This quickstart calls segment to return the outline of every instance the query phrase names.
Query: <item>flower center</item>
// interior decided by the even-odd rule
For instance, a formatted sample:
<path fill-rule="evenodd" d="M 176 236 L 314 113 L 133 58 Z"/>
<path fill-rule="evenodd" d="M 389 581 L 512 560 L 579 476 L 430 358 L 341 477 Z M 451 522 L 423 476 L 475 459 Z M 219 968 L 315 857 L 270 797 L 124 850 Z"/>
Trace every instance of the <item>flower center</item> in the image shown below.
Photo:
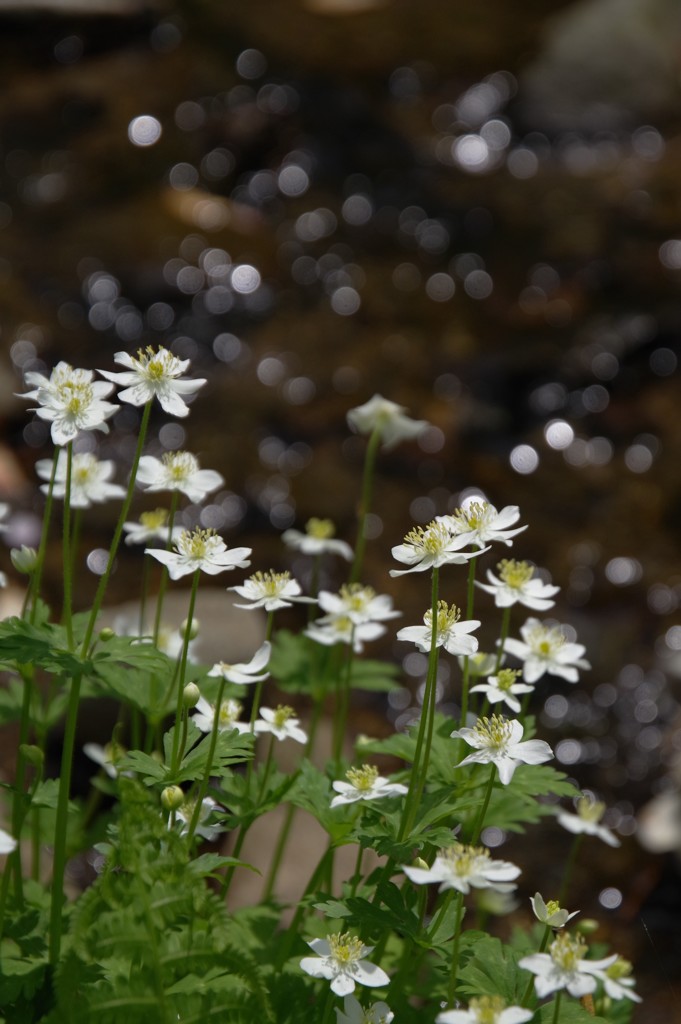
<path fill-rule="evenodd" d="M 453 603 L 450 607 L 445 600 L 439 600 L 438 605 L 436 624 L 436 632 L 438 636 L 444 635 L 459 621 L 461 612 L 459 608 Z M 424 615 L 424 622 L 429 629 L 432 629 L 432 609 L 428 609 Z"/>
<path fill-rule="evenodd" d="M 361 768 L 349 769 L 346 773 L 346 777 L 353 787 L 359 791 L 364 792 L 369 792 L 375 784 L 379 774 L 377 768 L 368 764 L 364 764 Z"/>
<path fill-rule="evenodd" d="M 83 454 L 75 459 L 72 469 L 73 481 L 81 485 L 85 485 L 93 474 L 97 464 L 97 460 L 91 455 L 87 454 Z"/>
<path fill-rule="evenodd" d="M 168 377 L 177 375 L 177 360 L 167 349 L 160 347 L 157 352 L 150 345 L 145 349 L 138 350 L 138 359 L 133 361 L 136 365 L 137 371 L 143 375 L 150 383 L 157 383 Z"/>
<path fill-rule="evenodd" d="M 607 976 L 615 980 L 618 980 L 630 976 L 633 968 L 631 962 L 622 957 L 618 957 L 618 959 L 606 969 Z"/>
<path fill-rule="evenodd" d="M 538 625 L 529 632 L 528 639 L 528 644 L 538 656 L 549 659 L 566 643 L 565 637 L 559 628 Z"/>
<path fill-rule="evenodd" d="M 373 600 L 376 595 L 374 590 L 370 587 L 357 583 L 352 583 L 341 586 L 339 593 L 342 600 L 348 610 L 355 611 L 361 611 Z"/>
<path fill-rule="evenodd" d="M 494 715 L 490 718 L 484 717 L 476 723 L 475 729 L 482 744 L 486 747 L 501 750 L 507 745 L 511 737 L 511 723 L 507 720 L 498 715 Z"/>
<path fill-rule="evenodd" d="M 518 561 L 514 559 L 503 559 L 497 566 L 501 580 L 508 586 L 514 589 L 521 589 L 533 576 L 535 567 L 526 561 Z"/>
<path fill-rule="evenodd" d="M 566 933 L 561 933 L 550 946 L 550 954 L 553 961 L 564 970 L 570 972 L 576 969 L 579 961 L 583 958 L 586 951 L 586 944 L 579 938 L 574 939 Z"/>
<path fill-rule="evenodd" d="M 484 996 L 479 999 L 470 999 L 469 1008 L 475 1016 L 476 1024 L 497 1024 L 499 1016 L 506 1007 L 505 1001 L 500 996 Z"/>
<path fill-rule="evenodd" d="M 273 571 L 265 572 L 258 571 L 249 578 L 259 589 L 263 595 L 274 597 L 279 595 L 285 588 L 291 579 L 291 574 L 287 571 L 277 573 Z"/>
<path fill-rule="evenodd" d="M 242 703 L 229 698 L 228 700 L 221 703 L 218 713 L 219 725 L 229 727 L 239 720 L 242 710 Z"/>
<path fill-rule="evenodd" d="M 278 705 L 278 706 L 274 714 L 274 725 L 278 728 L 283 728 L 289 720 L 290 721 L 294 716 L 294 710 L 292 707 L 284 705 Z"/>
<path fill-rule="evenodd" d="M 169 515 L 167 509 L 158 508 L 152 511 L 148 511 L 141 513 L 139 518 L 141 525 L 149 529 L 159 529 L 164 527 L 168 523 Z"/>
<path fill-rule="evenodd" d="M 335 527 L 333 523 L 330 519 L 325 519 L 313 517 L 306 523 L 306 532 L 308 536 L 316 539 L 323 540 L 332 538 L 335 534 Z"/>
<path fill-rule="evenodd" d="M 507 669 L 502 669 L 497 675 L 496 679 L 498 689 L 504 692 L 508 692 L 511 691 L 517 677 L 521 674 L 519 670 Z"/>
<path fill-rule="evenodd" d="M 64 406 L 65 412 L 72 416 L 77 416 L 85 410 L 93 402 L 93 390 L 91 384 L 77 380 L 72 377 L 58 381 L 57 393 Z"/>
<path fill-rule="evenodd" d="M 185 482 L 198 468 L 198 464 L 196 459 L 191 453 L 179 451 L 165 453 L 162 457 L 162 461 L 168 477 L 171 481 L 178 482 Z"/>
<path fill-rule="evenodd" d="M 326 936 L 331 950 L 330 956 L 340 967 L 348 967 L 354 964 L 361 958 L 363 950 L 363 944 L 359 938 L 348 933 L 341 934 L 333 934 Z"/>
<path fill-rule="evenodd" d="M 590 796 L 584 795 L 577 802 L 577 812 L 579 817 L 586 821 L 597 823 L 601 820 L 605 811 L 605 803 L 594 800 Z"/>
<path fill-rule="evenodd" d="M 489 851 L 485 848 L 480 847 L 466 846 L 462 844 L 456 843 L 443 851 L 438 855 L 447 862 L 455 873 L 462 877 L 466 877 L 470 874 L 474 864 L 481 858 L 489 859 Z"/>
<path fill-rule="evenodd" d="M 404 544 L 413 547 L 415 551 L 421 554 L 437 555 L 445 550 L 451 538 L 446 526 L 434 520 L 425 528 L 418 526 L 412 529 L 404 538 Z"/>
<path fill-rule="evenodd" d="M 178 551 L 183 555 L 192 559 L 201 560 L 209 556 L 213 551 L 219 542 L 215 530 L 197 528 L 192 532 L 184 530 L 178 539 L 177 546 Z"/>
<path fill-rule="evenodd" d="M 555 900 L 549 900 L 546 904 L 547 917 L 550 917 L 555 914 L 559 912 L 561 908 L 559 902 Z"/>
<path fill-rule="evenodd" d="M 465 532 L 477 530 L 482 526 L 487 524 L 490 518 L 490 512 L 491 506 L 486 502 L 479 502 L 473 501 L 464 508 L 459 508 L 452 513 L 451 518 L 454 522 L 457 532 Z"/>

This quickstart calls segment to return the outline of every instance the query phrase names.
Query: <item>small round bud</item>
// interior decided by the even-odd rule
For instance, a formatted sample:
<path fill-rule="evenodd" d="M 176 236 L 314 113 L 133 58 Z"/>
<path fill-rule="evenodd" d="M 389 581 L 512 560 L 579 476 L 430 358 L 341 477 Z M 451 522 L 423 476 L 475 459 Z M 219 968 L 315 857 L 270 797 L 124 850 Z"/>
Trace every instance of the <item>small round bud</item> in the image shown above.
<path fill-rule="evenodd" d="M 199 633 L 200 625 L 199 621 L 195 618 L 193 618 L 188 633 L 188 638 L 190 641 L 196 639 Z M 181 624 L 178 631 L 183 639 L 187 638 L 188 623 L 186 619 Z"/>
<path fill-rule="evenodd" d="M 163 808 L 169 811 L 174 811 L 180 808 L 184 802 L 184 794 L 182 790 L 179 786 L 174 785 L 164 788 L 161 794 L 161 801 Z"/>
<path fill-rule="evenodd" d="M 200 690 L 196 683 L 190 682 L 184 687 L 182 700 L 184 708 L 191 708 L 195 707 L 199 700 L 201 695 Z"/>
<path fill-rule="evenodd" d="M 114 638 L 116 635 L 115 631 L 109 627 L 103 627 L 99 632 L 98 636 L 99 640 L 103 642 L 107 642 Z"/>
<path fill-rule="evenodd" d="M 597 931 L 600 926 L 597 920 L 588 918 L 584 918 L 575 924 L 575 931 L 580 934 L 587 936 L 592 934 Z"/>
<path fill-rule="evenodd" d="M 38 563 L 38 557 L 36 549 L 22 544 L 21 548 L 12 548 L 10 552 L 10 556 L 13 566 L 18 572 L 30 575 L 35 571 Z"/>
<path fill-rule="evenodd" d="M 19 749 L 22 756 L 33 765 L 37 767 L 41 767 L 44 761 L 44 755 L 42 750 L 35 745 L 29 744 L 21 744 Z"/>
<path fill-rule="evenodd" d="M 420 857 L 416 857 L 413 862 L 413 866 L 423 870 L 430 870 L 429 866 L 425 860 Z"/>

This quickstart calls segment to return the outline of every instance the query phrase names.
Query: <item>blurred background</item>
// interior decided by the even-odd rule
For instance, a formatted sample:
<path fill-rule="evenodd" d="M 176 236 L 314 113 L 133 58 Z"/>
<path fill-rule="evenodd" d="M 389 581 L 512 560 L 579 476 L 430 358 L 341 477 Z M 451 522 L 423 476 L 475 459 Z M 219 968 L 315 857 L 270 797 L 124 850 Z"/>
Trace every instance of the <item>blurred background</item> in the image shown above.
<path fill-rule="evenodd" d="M 51 452 L 48 429 L 14 396 L 27 369 L 47 373 L 58 360 L 111 370 L 114 352 L 164 343 L 209 381 L 187 421 L 154 420 L 149 452 L 187 448 L 226 477 L 225 490 L 183 513 L 185 525 L 215 527 L 229 542 L 254 546 L 254 569 L 289 565 L 278 534 L 314 515 L 332 517 L 351 543 L 365 440 L 347 434 L 345 412 L 379 392 L 433 425 L 419 441 L 380 456 L 365 579 L 404 610 L 403 624 L 418 622 L 428 598 L 412 577 L 388 581 L 389 551 L 411 526 L 453 509 L 474 490 L 498 506 L 518 504 L 530 529 L 515 542 L 514 555 L 535 560 L 562 589 L 555 618 L 573 625 L 594 667 L 577 689 L 552 680 L 535 710 L 564 770 L 609 803 L 607 822 L 624 839 L 621 850 L 594 849 L 581 909 L 604 922 L 603 936 L 634 960 L 644 1005 L 633 1019 L 648 1024 L 681 1020 L 681 883 L 677 853 L 681 848 L 681 548 L 681 391 L 678 368 L 681 316 L 681 6 L 671 0 L 313 0 L 157 0 L 0 0 L 0 419 L 0 498 L 13 505 L 6 545 L 35 542 L 41 511 L 32 465 Z M 386 703 L 367 704 L 360 727 L 375 733 L 405 724 L 424 674 L 423 662 L 390 641 L 382 653 L 404 661 L 406 686 Z M 126 405 L 114 420 L 115 432 L 83 440 L 125 467 L 134 447 L 139 414 Z M 86 516 L 83 559 L 106 545 L 113 512 L 100 506 Z M 125 551 L 113 580 L 114 596 L 123 602 L 138 574 L 140 552 Z M 541 876 L 548 850 L 563 850 L 566 836 L 548 825 L 549 845 L 522 855 Z M 50 596 L 59 601 L 59 552 L 55 550 Z M 441 700 L 456 702 L 444 671 Z"/>

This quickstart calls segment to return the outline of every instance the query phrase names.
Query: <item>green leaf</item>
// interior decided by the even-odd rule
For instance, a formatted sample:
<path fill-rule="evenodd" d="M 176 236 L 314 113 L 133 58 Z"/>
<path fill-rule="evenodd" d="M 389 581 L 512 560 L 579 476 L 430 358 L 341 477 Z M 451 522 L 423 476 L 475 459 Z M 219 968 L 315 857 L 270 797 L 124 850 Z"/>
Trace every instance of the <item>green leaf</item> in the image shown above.
<path fill-rule="evenodd" d="M 157 782 L 163 782 L 167 776 L 167 770 L 165 766 L 149 755 L 141 751 L 133 750 L 126 753 L 118 762 L 118 766 L 121 771 L 132 770 L 140 775 L 145 785 L 152 785 Z"/>
<path fill-rule="evenodd" d="M 458 973 L 460 991 L 469 996 L 490 995 L 499 995 L 509 1004 L 518 1005 L 522 999 L 527 983 L 528 974 L 517 967 L 518 956 L 509 946 L 504 946 L 498 938 L 486 936 L 476 941 L 473 947 L 473 955 Z"/>
<path fill-rule="evenodd" d="M 558 1019 L 561 1024 L 607 1024 L 606 1019 L 599 1016 L 592 1016 L 579 1002 L 568 997 L 564 994 L 561 999 Z M 540 1024 L 553 1024 L 555 1017 L 555 1007 L 556 1003 L 555 999 L 540 1007 L 538 1011 Z"/>

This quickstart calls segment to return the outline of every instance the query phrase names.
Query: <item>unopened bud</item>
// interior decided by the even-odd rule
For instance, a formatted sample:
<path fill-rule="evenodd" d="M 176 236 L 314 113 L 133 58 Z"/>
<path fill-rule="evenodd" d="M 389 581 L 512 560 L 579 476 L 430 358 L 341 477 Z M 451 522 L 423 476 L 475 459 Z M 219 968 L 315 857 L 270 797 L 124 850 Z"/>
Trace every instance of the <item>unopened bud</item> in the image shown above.
<path fill-rule="evenodd" d="M 184 687 L 182 700 L 185 708 L 192 708 L 196 706 L 201 696 L 200 690 L 196 683 L 190 682 Z"/>
<path fill-rule="evenodd" d="M 114 638 L 116 635 L 115 631 L 109 627 L 103 627 L 99 632 L 98 636 L 99 640 L 103 642 L 107 642 Z"/>
<path fill-rule="evenodd" d="M 416 857 L 413 862 L 412 866 L 424 870 L 429 870 L 429 866 L 425 860 L 420 857 Z"/>
<path fill-rule="evenodd" d="M 35 571 L 38 563 L 38 558 L 37 551 L 33 548 L 22 544 L 21 548 L 12 548 L 10 552 L 10 556 L 13 566 L 18 572 L 30 575 Z"/>
<path fill-rule="evenodd" d="M 180 808 L 184 802 L 184 794 L 182 790 L 179 786 L 174 785 L 164 788 L 161 794 L 161 802 L 163 807 L 169 811 L 174 811 Z"/>
<path fill-rule="evenodd" d="M 21 744 L 19 749 L 22 756 L 33 765 L 37 767 L 41 767 L 44 761 L 44 755 L 42 750 L 34 744 Z"/>
<path fill-rule="evenodd" d="M 185 619 L 181 624 L 178 631 L 183 639 L 187 639 L 187 631 L 189 641 L 196 639 L 199 633 L 200 625 L 199 621 L 194 617 L 191 622 L 191 625 L 188 630 L 189 622 Z"/>
<path fill-rule="evenodd" d="M 597 931 L 600 926 L 597 920 L 589 918 L 584 918 L 575 924 L 575 931 L 580 934 L 587 936 L 592 934 Z"/>

